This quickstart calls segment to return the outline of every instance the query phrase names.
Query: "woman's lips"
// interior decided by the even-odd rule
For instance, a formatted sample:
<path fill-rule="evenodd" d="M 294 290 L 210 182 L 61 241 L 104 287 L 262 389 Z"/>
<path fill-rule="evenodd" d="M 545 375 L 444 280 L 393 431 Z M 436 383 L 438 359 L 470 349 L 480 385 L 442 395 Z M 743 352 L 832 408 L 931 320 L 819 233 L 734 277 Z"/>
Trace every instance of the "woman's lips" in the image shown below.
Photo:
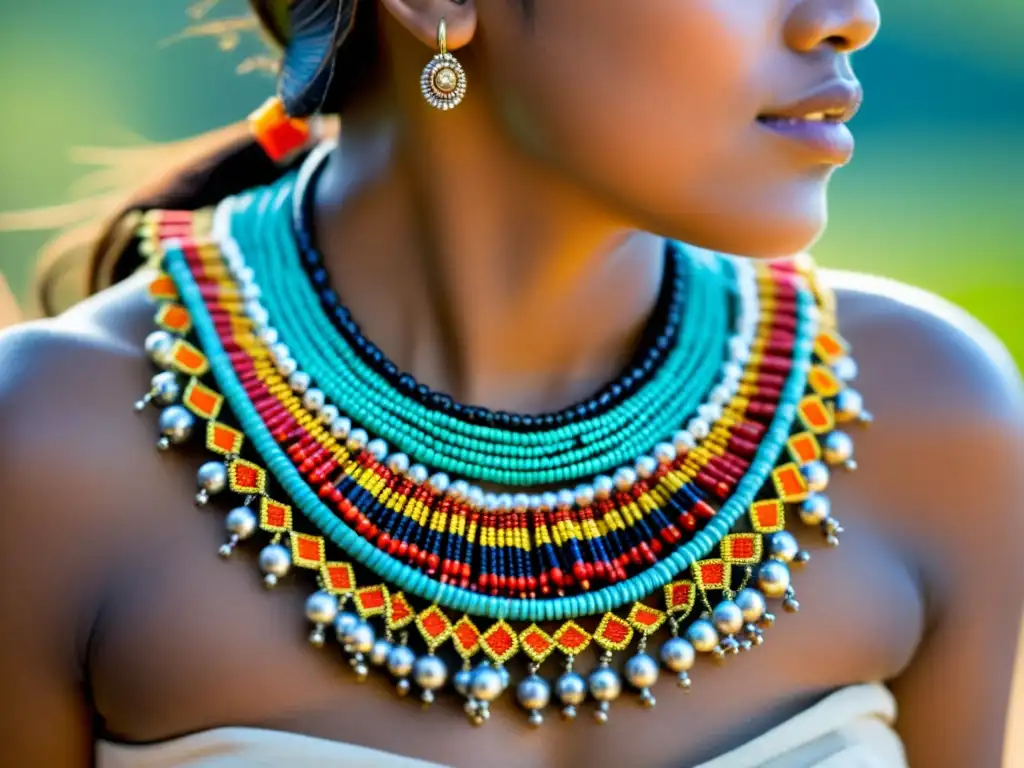
<path fill-rule="evenodd" d="M 855 142 L 852 133 L 844 123 L 820 118 L 815 115 L 809 115 L 803 118 L 765 116 L 758 118 L 758 123 L 779 136 L 803 147 L 819 161 L 837 165 L 844 165 L 849 162 L 853 155 Z"/>
<path fill-rule="evenodd" d="M 856 80 L 841 78 L 834 78 L 820 84 L 802 97 L 783 107 L 769 110 L 758 117 L 758 122 L 775 134 L 801 146 L 815 157 L 817 161 L 843 166 L 851 159 L 854 149 L 853 135 L 845 124 L 858 110 L 863 98 L 862 88 Z"/>

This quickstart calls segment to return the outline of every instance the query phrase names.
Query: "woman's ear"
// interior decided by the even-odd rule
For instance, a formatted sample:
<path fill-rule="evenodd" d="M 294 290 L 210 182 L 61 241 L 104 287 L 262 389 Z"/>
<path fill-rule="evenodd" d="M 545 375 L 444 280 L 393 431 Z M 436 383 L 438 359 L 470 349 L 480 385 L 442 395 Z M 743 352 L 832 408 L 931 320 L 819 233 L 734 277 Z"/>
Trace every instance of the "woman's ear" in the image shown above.
<path fill-rule="evenodd" d="M 472 39 L 475 33 L 477 19 L 475 0 L 381 0 L 381 4 L 410 34 L 432 50 L 437 51 L 437 37 L 439 24 L 442 18 L 446 21 L 446 43 L 449 50 L 456 50 L 468 44 Z"/>

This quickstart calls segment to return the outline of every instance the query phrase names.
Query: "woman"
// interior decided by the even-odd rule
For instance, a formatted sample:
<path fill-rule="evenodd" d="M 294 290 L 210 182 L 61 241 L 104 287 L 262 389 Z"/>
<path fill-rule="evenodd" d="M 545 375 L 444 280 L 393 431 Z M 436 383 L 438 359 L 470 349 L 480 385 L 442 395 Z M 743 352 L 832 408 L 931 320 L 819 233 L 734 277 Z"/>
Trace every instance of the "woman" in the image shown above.
<path fill-rule="evenodd" d="M 853 150 L 845 125 L 861 99 L 848 59 L 876 34 L 879 13 L 871 0 L 767 0 L 763 3 L 454 0 L 253 2 L 269 33 L 286 45 L 279 103 L 257 116 L 257 137 L 284 169 L 243 138 L 134 203 L 101 241 L 93 278 L 114 284 L 56 319 L 21 326 L 0 341 L 0 483 L 12 534 L 3 567 L 5 718 L 0 754 L 11 765 L 422 765 L 997 766 L 1003 758 L 1009 693 L 1024 586 L 1015 573 L 1023 451 L 1021 382 L 1004 352 L 985 330 L 934 298 L 886 282 L 847 275 L 814 275 L 805 261 L 766 261 L 804 250 L 824 227 L 826 182 Z M 294 156 L 312 113 L 343 115 L 342 139 Z M 878 423 L 861 431 L 861 392 Z M 159 269 L 131 276 L 143 254 Z M 435 703 L 427 713 L 396 693 Z"/>

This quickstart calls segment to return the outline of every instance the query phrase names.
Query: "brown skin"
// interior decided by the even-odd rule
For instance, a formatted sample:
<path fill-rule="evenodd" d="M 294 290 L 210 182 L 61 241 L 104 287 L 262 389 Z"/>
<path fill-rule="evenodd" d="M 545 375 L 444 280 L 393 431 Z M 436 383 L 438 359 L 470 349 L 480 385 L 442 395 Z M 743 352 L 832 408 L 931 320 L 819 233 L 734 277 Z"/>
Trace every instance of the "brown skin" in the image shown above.
<path fill-rule="evenodd" d="M 984 330 L 913 291 L 837 275 L 842 325 L 862 363 L 861 387 L 878 424 L 857 439 L 861 472 L 834 481 L 833 506 L 849 530 L 839 551 L 825 551 L 816 535 L 801 535 L 815 560 L 795 582 L 804 610 L 779 622 L 763 648 L 722 668 L 699 667 L 693 696 L 681 696 L 665 678 L 652 713 L 620 701 L 606 729 L 550 724 L 531 732 L 512 703 L 501 704 L 486 729 L 469 728 L 455 700 L 443 700 L 429 715 L 393 697 L 381 680 L 358 687 L 333 652 L 314 653 L 304 644 L 300 605 L 309 586 L 296 578 L 267 596 L 248 555 L 226 566 L 214 554 L 223 534 L 219 514 L 192 510 L 189 498 L 199 455 L 151 451 L 156 415 L 132 416 L 129 405 L 145 387 L 151 370 L 139 351 L 152 316 L 137 279 L 105 292 L 57 320 L 22 326 L 0 338 L 0 494 L 9 532 L 0 570 L 0 612 L 9 628 L 0 655 L 4 686 L 0 764 L 87 766 L 95 738 L 145 743 L 222 725 L 247 725 L 305 733 L 461 766 L 690 765 L 736 746 L 843 684 L 888 680 L 899 698 L 901 731 L 913 766 L 998 766 L 1024 589 L 1013 556 L 1023 534 L 1024 404 L 1016 371 Z M 836 52 L 865 44 L 875 29 L 875 6 L 851 0 L 712 0 L 623 4 L 609 0 L 542 1 L 530 33 L 505 0 L 450 3 L 381 0 L 388 12 L 381 40 L 395 88 L 357 106 L 346 124 L 346 176 L 336 164 L 318 191 L 322 246 L 347 301 L 371 337 L 417 378 L 488 406 L 529 409 L 558 407 L 591 391 L 625 357 L 657 289 L 659 239 L 634 232 L 646 227 L 709 247 L 761 256 L 802 249 L 824 225 L 823 190 L 831 169 L 759 133 L 753 115 L 791 99 L 847 64 Z M 428 53 L 406 30 L 429 42 L 442 11 L 449 18 L 451 47 L 465 45 L 472 95 L 453 114 L 433 114 L 416 101 L 415 82 Z M 603 92 L 615 84 L 637 87 L 613 110 Z M 517 113 L 516 130 L 498 115 Z M 537 58 L 537 76 L 522 62 Z"/>

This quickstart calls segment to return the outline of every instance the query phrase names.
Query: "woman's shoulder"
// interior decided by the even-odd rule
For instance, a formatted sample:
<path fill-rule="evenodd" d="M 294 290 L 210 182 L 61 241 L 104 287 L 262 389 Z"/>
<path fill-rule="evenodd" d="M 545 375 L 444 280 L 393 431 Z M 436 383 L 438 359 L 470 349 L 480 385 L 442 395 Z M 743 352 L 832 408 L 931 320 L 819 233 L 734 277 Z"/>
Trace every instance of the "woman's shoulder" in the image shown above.
<path fill-rule="evenodd" d="M 848 272 L 826 271 L 823 277 L 836 293 L 840 327 L 860 362 L 861 387 L 871 390 L 890 404 L 896 417 L 917 417 L 926 414 L 951 422 L 968 415 L 977 423 L 997 428 L 1024 429 L 1024 389 L 1020 372 L 1005 344 L 987 327 L 962 308 L 926 290 L 883 277 Z"/>

